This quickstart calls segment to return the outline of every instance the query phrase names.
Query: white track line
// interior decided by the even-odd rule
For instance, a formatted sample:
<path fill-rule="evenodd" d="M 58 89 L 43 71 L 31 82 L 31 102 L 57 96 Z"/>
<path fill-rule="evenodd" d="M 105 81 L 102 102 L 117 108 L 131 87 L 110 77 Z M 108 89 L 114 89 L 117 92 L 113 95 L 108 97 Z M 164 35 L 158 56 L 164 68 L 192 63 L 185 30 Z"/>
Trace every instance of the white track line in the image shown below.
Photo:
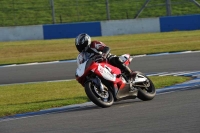
<path fill-rule="evenodd" d="M 72 63 L 77 61 L 75 60 L 65 60 L 63 61 L 59 61 L 45 62 L 38 62 L 32 63 L 22 64 L 18 64 L 4 65 L 0 66 L 0 68 L 3 67 L 9 67 L 20 66 L 35 65 L 49 64 L 58 63 Z M 183 54 L 192 53 L 196 53 L 200 52 L 200 51 L 182 51 L 184 52 L 179 52 L 169 53 L 165 53 L 151 54 L 147 55 L 149 54 L 137 55 L 131 57 L 135 58 L 149 56 L 155 56 L 168 55 L 173 54 L 171 55 L 176 54 Z"/>

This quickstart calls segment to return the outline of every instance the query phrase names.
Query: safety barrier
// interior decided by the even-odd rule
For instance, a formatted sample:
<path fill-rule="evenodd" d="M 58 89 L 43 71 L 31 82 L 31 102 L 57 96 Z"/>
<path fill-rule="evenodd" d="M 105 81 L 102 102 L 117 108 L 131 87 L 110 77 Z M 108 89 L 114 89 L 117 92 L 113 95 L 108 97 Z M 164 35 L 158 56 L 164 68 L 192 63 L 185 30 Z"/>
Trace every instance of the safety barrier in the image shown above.
<path fill-rule="evenodd" d="M 8 41 L 29 40 L 36 40 L 51 39 L 72 38 L 76 37 L 78 34 L 83 33 L 87 33 L 91 36 L 106 36 L 126 34 L 148 33 L 159 32 L 179 31 L 186 30 L 200 30 L 200 14 L 196 14 L 198 15 L 176 16 L 167 17 L 153 18 L 132 19 L 124 20 L 116 20 L 96 22 L 74 23 L 59 24 L 43 25 L 29 26 L 7 27 L 0 27 L 0 41 Z"/>
<path fill-rule="evenodd" d="M 196 30 L 200 29 L 200 15 L 191 15 L 189 16 L 179 16 L 165 17 L 161 17 L 160 20 L 160 28 L 161 32 L 177 31 L 181 31 L 186 30 L 184 31 L 191 30 Z"/>
<path fill-rule="evenodd" d="M 40 40 L 44 39 L 42 25 L 38 25 L 34 26 L 25 26 L 9 27 L 0 27 L 0 41 L 12 41 L 29 40 Z"/>
<path fill-rule="evenodd" d="M 92 36 L 101 36 L 101 29 L 100 22 L 91 22 L 87 23 L 75 23 L 63 24 L 59 24 L 45 25 L 43 26 L 44 38 L 45 39 L 52 39 L 69 38 L 73 38 L 79 34 L 82 33 L 87 33 Z"/>
<path fill-rule="evenodd" d="M 159 18 L 145 18 L 141 19 L 135 19 L 121 20 L 103 21 L 101 23 L 101 28 L 102 36 L 110 36 L 115 35 L 130 34 L 147 33 L 160 32 L 160 27 Z"/>

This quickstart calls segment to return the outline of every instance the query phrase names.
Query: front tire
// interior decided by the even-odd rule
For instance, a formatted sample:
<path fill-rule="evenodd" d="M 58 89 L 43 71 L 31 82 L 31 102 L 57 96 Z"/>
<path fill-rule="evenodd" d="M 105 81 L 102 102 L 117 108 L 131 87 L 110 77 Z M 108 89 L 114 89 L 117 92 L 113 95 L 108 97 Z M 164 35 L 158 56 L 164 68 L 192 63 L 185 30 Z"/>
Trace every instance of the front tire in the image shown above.
<path fill-rule="evenodd" d="M 95 86 L 92 82 L 87 82 L 85 85 L 85 90 L 86 94 L 91 101 L 98 106 L 104 108 L 109 107 L 113 104 L 114 100 L 114 98 L 112 92 L 109 90 L 105 92 L 102 92 L 97 88 Z"/>
<path fill-rule="evenodd" d="M 144 87 L 137 87 L 138 89 L 138 95 L 137 97 L 142 100 L 145 101 L 151 100 L 155 97 L 156 93 L 156 91 L 155 87 L 153 83 L 147 76 L 140 72 L 137 73 L 147 78 L 147 81 L 143 83 L 139 84 L 140 85 Z"/>

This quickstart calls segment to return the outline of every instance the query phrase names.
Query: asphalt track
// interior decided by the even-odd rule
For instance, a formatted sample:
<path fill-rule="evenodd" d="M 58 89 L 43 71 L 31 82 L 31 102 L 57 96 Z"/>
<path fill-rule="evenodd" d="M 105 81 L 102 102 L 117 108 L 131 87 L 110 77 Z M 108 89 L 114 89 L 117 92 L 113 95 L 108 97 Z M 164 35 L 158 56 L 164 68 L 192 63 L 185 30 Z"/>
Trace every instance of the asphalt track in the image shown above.
<path fill-rule="evenodd" d="M 0 69 L 0 85 L 18 83 L 33 82 L 48 81 L 61 80 L 74 79 L 76 67 L 77 67 L 76 62 L 74 61 L 68 62 L 70 61 L 61 61 L 63 62 L 58 62 L 44 63 L 36 64 L 38 63 L 30 64 L 5 66 L 1 66 Z M 200 70 L 200 51 L 196 51 L 196 52 L 177 53 L 169 54 L 162 54 L 158 56 L 157 54 L 134 58 L 130 66 L 132 70 L 138 70 L 146 74 L 148 73 L 161 72 L 168 72 L 189 71 L 193 70 L 195 71 Z"/>
<path fill-rule="evenodd" d="M 153 100 L 145 102 L 137 99 L 118 102 L 109 108 L 100 108 L 92 104 L 84 106 L 76 107 L 71 108 L 40 115 L 40 114 L 0 120 L 0 133 L 109 133 L 133 133 L 131 132 L 143 133 L 147 132 L 154 133 L 166 132 L 167 133 L 200 133 L 200 97 L 199 99 L 200 91 L 200 86 L 195 86 L 181 91 L 159 93 Z M 177 54 L 158 56 L 147 56 L 140 58 L 135 58 L 135 60 L 130 67 L 146 73 L 168 72 L 187 71 L 200 71 L 200 52 L 195 53 Z M 28 67 L 24 72 L 28 72 L 28 68 L 37 68 L 32 74 L 37 76 L 41 73 L 33 73 L 37 70 L 46 66 L 47 64 L 28 66 L 7 67 L 1 67 L 0 69 L 9 70 L 19 70 L 20 67 L 26 67 L 23 70 Z M 54 63 L 50 65 L 49 70 L 54 69 L 58 72 L 61 68 Z M 55 78 L 55 80 L 61 80 L 66 79 L 66 74 L 64 79 L 59 79 Z M 70 67 L 75 67 L 72 62 Z M 64 70 L 66 63 L 59 63 L 64 65 Z M 69 75 L 69 79 L 74 78 Z M 35 80 L 31 80 L 28 82 L 32 82 Z M 74 75 L 74 72 L 69 73 Z"/>
<path fill-rule="evenodd" d="M 109 108 L 100 108 L 94 105 L 72 110 L 68 110 L 42 115 L 28 117 L 16 119 L 12 119 L 0 121 L 0 132 L 3 133 L 134 133 L 132 132 L 141 133 L 183 133 L 200 133 L 200 126 L 200 100 L 199 96 L 200 92 L 200 88 L 195 88 L 191 90 L 178 91 L 171 93 L 167 93 L 163 95 L 157 95 L 153 100 L 145 102 L 136 99 L 119 102 L 115 104 Z"/>

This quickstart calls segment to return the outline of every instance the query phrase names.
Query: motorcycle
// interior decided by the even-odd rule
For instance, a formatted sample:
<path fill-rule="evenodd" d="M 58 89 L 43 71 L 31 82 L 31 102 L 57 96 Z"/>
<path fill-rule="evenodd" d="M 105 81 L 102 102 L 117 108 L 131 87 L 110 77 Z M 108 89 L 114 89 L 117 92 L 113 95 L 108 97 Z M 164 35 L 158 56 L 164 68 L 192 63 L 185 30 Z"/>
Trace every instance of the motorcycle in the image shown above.
<path fill-rule="evenodd" d="M 98 106 L 103 108 L 110 107 L 115 102 L 126 99 L 133 99 L 138 98 L 144 101 L 152 100 L 155 97 L 156 93 L 154 85 L 152 81 L 144 74 L 138 71 L 132 71 L 136 74 L 135 78 L 128 78 L 124 72 L 123 72 L 118 68 L 108 63 L 106 59 L 100 62 L 96 60 L 96 56 L 91 57 L 87 57 L 87 54 L 83 52 L 79 54 L 77 58 L 77 62 L 78 66 L 76 70 L 76 80 L 84 87 L 85 91 L 86 94 L 91 101 Z M 131 62 L 133 58 L 128 54 L 125 54 L 118 57 L 123 61 L 124 65 L 130 65 Z"/>

